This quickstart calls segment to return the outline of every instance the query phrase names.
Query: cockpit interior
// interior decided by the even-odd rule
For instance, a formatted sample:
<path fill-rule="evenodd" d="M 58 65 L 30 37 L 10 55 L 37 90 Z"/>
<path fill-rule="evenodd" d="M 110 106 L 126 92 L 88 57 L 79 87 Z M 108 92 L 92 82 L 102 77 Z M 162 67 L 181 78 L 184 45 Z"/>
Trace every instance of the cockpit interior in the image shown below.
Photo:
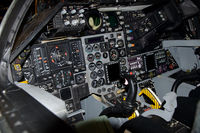
<path fill-rule="evenodd" d="M 52 132 L 103 133 L 119 133 L 123 132 L 144 133 L 196 133 L 200 132 L 200 104 L 198 104 L 200 97 L 200 10 L 200 2 L 197 0 L 155 0 L 13 0 L 2 21 L 0 27 L 0 91 L 0 132 L 5 133 L 48 133 Z"/>

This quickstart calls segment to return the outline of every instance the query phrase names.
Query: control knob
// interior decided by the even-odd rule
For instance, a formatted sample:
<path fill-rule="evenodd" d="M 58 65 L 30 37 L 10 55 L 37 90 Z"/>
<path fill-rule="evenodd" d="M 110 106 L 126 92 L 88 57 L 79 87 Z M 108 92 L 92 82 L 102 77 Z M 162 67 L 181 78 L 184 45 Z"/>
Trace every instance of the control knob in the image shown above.
<path fill-rule="evenodd" d="M 81 14 L 85 12 L 85 10 L 84 9 L 80 9 L 79 12 Z"/>
<path fill-rule="evenodd" d="M 74 8 L 72 11 L 71 9 L 71 14 L 75 14 L 76 12 L 76 10 Z"/>
<path fill-rule="evenodd" d="M 65 21 L 64 24 L 65 25 L 67 26 L 70 25 L 70 21 Z"/>
<path fill-rule="evenodd" d="M 85 20 L 81 20 L 80 23 L 80 24 L 84 24 L 85 22 Z"/>
<path fill-rule="evenodd" d="M 64 8 L 63 10 L 62 8 L 61 15 L 65 15 L 67 12 Z"/>
<path fill-rule="evenodd" d="M 74 19 L 73 21 L 72 19 L 72 24 L 73 26 L 77 26 L 79 22 L 79 20 L 78 19 Z"/>
<path fill-rule="evenodd" d="M 119 16 L 119 19 L 124 19 L 124 16 Z"/>

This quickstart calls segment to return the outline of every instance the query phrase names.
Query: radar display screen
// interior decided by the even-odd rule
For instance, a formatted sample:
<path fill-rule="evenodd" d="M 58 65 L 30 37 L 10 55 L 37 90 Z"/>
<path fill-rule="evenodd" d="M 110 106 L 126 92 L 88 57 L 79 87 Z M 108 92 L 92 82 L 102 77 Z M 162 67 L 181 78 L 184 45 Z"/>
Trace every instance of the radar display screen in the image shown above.
<path fill-rule="evenodd" d="M 117 28 L 119 24 L 117 16 L 115 13 L 116 12 L 109 12 L 107 13 L 108 17 L 108 22 L 110 23 L 110 27 L 113 28 Z"/>
<path fill-rule="evenodd" d="M 149 71 L 155 69 L 155 57 L 153 53 L 152 55 L 150 55 L 146 56 L 146 63 L 147 71 Z"/>
<path fill-rule="evenodd" d="M 115 81 L 120 80 L 120 67 L 119 63 L 114 63 L 116 64 L 111 64 L 107 65 L 107 71 L 108 77 L 106 78 L 108 78 L 110 82 L 114 82 Z"/>

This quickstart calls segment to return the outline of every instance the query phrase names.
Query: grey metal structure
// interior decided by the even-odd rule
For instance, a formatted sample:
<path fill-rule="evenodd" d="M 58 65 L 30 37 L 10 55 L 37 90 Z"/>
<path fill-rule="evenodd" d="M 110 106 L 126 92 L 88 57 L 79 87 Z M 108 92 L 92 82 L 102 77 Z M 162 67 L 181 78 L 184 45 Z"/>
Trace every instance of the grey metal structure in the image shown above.
<path fill-rule="evenodd" d="M 40 88 L 36 86 L 20 83 L 16 82 L 15 84 L 29 94 L 44 106 L 48 109 L 54 114 L 60 118 L 60 119 L 65 120 L 66 120 L 67 116 L 68 113 L 66 109 L 65 102 L 62 100 L 58 98 L 44 90 L 43 90 Z"/>

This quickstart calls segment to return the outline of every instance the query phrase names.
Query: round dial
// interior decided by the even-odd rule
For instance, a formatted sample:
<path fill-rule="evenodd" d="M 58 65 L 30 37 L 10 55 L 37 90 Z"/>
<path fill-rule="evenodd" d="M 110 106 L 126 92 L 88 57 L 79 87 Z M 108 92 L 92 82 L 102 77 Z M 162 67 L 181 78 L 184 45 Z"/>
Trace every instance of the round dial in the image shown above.
<path fill-rule="evenodd" d="M 126 63 L 126 59 L 125 58 L 121 58 L 120 60 L 120 64 L 123 65 L 127 64 Z"/>
<path fill-rule="evenodd" d="M 101 53 L 100 52 L 96 52 L 95 55 L 95 57 L 98 61 L 101 57 Z"/>
<path fill-rule="evenodd" d="M 106 83 L 105 82 L 104 78 L 100 78 L 98 81 L 98 83 L 101 87 L 102 86 Z"/>
<path fill-rule="evenodd" d="M 97 80 L 93 80 L 91 84 L 93 88 L 97 88 L 98 86 L 98 81 Z"/>
<path fill-rule="evenodd" d="M 97 61 L 96 63 L 96 67 L 99 69 L 103 68 L 103 64 L 102 61 Z"/>
<path fill-rule="evenodd" d="M 90 73 L 90 78 L 92 79 L 96 79 L 97 77 L 97 73 L 94 71 Z"/>
<path fill-rule="evenodd" d="M 126 55 L 125 49 L 121 49 L 120 48 L 119 53 L 121 57 L 127 56 Z"/>
<path fill-rule="evenodd" d="M 78 84 L 84 83 L 85 81 L 85 74 L 83 73 L 81 74 L 79 74 L 75 76 L 76 82 Z"/>
<path fill-rule="evenodd" d="M 89 62 L 93 62 L 95 57 L 94 56 L 93 54 L 89 54 L 87 57 L 87 59 Z"/>
<path fill-rule="evenodd" d="M 117 44 L 119 48 L 124 47 L 124 44 L 123 40 L 119 40 L 118 39 Z"/>
<path fill-rule="evenodd" d="M 58 47 L 60 46 L 56 46 L 51 50 L 50 54 L 51 62 L 57 66 L 63 66 L 69 64 L 71 64 L 71 61 L 70 63 L 69 58 L 68 51 L 63 49 L 63 48 Z"/>
<path fill-rule="evenodd" d="M 103 77 L 104 73 L 104 71 L 103 70 L 99 70 L 98 69 L 97 74 L 99 77 Z"/>
<path fill-rule="evenodd" d="M 114 39 L 110 39 L 112 40 L 109 40 L 109 44 L 110 48 L 114 48 L 116 43 Z"/>
<path fill-rule="evenodd" d="M 89 28 L 94 31 L 99 30 L 103 23 L 102 17 L 98 10 L 92 9 L 93 10 L 88 10 L 85 14 L 86 20 L 88 25 L 88 29 Z"/>
<path fill-rule="evenodd" d="M 111 49 L 110 52 L 110 59 L 114 61 L 118 59 L 119 57 L 119 52 L 115 49 Z"/>
<path fill-rule="evenodd" d="M 92 52 L 93 50 L 93 49 L 92 45 L 87 45 L 86 48 L 85 48 L 87 52 Z"/>
<path fill-rule="evenodd" d="M 93 47 L 94 51 L 99 51 L 100 47 L 99 44 L 95 44 Z"/>
<path fill-rule="evenodd" d="M 89 65 L 89 69 L 92 71 L 94 71 L 96 69 L 96 65 L 94 63 L 90 63 Z"/>

